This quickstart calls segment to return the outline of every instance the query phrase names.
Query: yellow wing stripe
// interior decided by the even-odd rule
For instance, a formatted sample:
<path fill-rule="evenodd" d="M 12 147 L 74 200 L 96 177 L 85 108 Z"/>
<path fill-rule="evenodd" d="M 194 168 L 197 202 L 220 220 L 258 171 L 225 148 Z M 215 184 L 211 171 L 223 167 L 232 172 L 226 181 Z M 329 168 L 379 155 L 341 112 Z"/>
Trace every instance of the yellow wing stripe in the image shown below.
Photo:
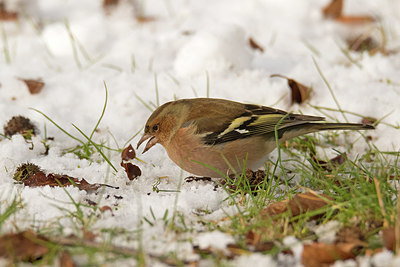
<path fill-rule="evenodd" d="M 231 122 L 231 123 L 223 132 L 218 135 L 218 139 L 219 138 L 230 132 L 239 127 L 244 123 L 252 118 L 253 117 L 247 116 L 245 117 L 241 117 L 237 118 Z"/>

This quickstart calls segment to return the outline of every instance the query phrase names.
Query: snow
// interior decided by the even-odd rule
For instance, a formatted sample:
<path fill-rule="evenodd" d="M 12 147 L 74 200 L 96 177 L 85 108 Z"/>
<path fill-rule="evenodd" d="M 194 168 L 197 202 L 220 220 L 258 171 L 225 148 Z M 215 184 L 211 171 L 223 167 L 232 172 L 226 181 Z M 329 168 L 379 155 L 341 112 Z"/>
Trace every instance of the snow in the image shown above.
<path fill-rule="evenodd" d="M 210 86 L 210 96 L 263 105 L 273 105 L 278 108 L 308 114 L 321 115 L 318 111 L 307 105 L 291 105 L 286 80 L 268 77 L 277 73 L 293 78 L 313 88 L 310 103 L 317 106 L 339 109 L 316 68 L 315 61 L 328 81 L 342 109 L 366 116 L 384 119 L 375 131 L 370 132 L 373 144 L 382 150 L 398 151 L 400 147 L 400 131 L 386 124 L 400 125 L 400 111 L 398 107 L 400 93 L 400 56 L 395 53 L 387 55 L 350 52 L 350 56 L 358 61 L 359 66 L 351 63 L 341 51 L 346 37 L 353 33 L 345 26 L 323 19 L 321 9 L 329 1 L 288 1 L 256 0 L 252 1 L 212 0 L 141 1 L 135 5 L 126 0 L 108 11 L 103 10 L 102 1 L 84 0 L 5 0 L 11 9 L 25 11 L 18 22 L 2 22 L 7 39 L 0 42 L 0 51 L 8 49 L 11 63 L 7 63 L 4 53 L 0 52 L 0 122 L 3 126 L 12 116 L 23 115 L 30 118 L 40 130 L 40 134 L 32 140 L 34 148 L 19 135 L 0 141 L 0 197 L 1 209 L 15 197 L 22 200 L 24 208 L 3 225 L 2 231 L 12 231 L 17 224 L 19 230 L 56 224 L 63 214 L 59 207 L 74 211 L 70 197 L 81 203 L 87 199 L 113 207 L 113 215 L 108 212 L 99 215 L 91 229 L 122 228 L 132 231 L 142 228 L 144 249 L 164 253 L 168 251 L 179 252 L 182 259 L 195 259 L 189 239 L 194 238 L 203 246 L 212 245 L 222 249 L 232 238 L 220 232 L 200 233 L 205 228 L 197 223 L 198 216 L 208 220 L 219 220 L 238 211 L 229 204 L 224 191 L 206 183 L 191 184 L 182 181 L 189 174 L 180 170 L 169 158 L 161 146 L 156 146 L 144 155 L 137 154 L 143 162 L 134 162 L 142 169 L 143 175 L 136 180 L 129 182 L 119 163 L 119 153 L 109 152 L 109 156 L 118 173 L 113 172 L 108 165 L 99 159 L 92 162 L 63 151 L 78 144 L 63 133 L 32 108 L 40 110 L 77 138 L 85 140 L 73 127 L 72 122 L 88 135 L 92 131 L 101 113 L 105 97 L 104 82 L 107 86 L 109 97 L 106 112 L 93 140 L 119 149 L 135 133 L 139 131 L 151 113 L 140 101 L 156 103 L 155 86 L 157 82 L 160 104 L 175 98 L 206 97 L 208 75 Z M 70 196 L 61 188 L 27 188 L 14 183 L 12 176 L 18 165 L 27 162 L 35 163 L 47 171 L 86 179 L 89 183 L 104 183 L 119 187 L 119 189 L 106 188 L 102 194 L 90 194 L 71 187 L 66 188 Z M 347 0 L 345 8 L 346 14 L 370 14 L 379 19 L 385 33 L 388 50 L 400 48 L 400 1 Z M 168 220 L 175 212 L 184 214 L 188 226 L 196 230 L 181 243 L 165 229 L 163 217 L 168 209 Z M 42 78 L 45 84 L 42 92 L 32 96 L 19 78 Z M 236 264 L 241 267 L 250 262 L 264 261 L 274 265 L 270 256 L 255 255 L 238 257 Z M 393 256 L 389 251 L 373 256 L 372 261 L 380 267 L 390 263 Z M 349 136 L 354 141 L 353 157 L 368 147 L 356 132 Z M 360 117 L 327 111 L 332 120 L 360 122 Z M 74 232 L 74 222 L 63 219 L 61 231 L 66 235 Z M 250 36 L 264 48 L 264 53 L 252 50 L 247 43 Z M 54 137 L 47 156 L 42 141 L 45 135 Z M 141 23 L 134 18 L 134 13 L 154 17 L 153 21 Z M 299 263 L 302 247 L 296 243 L 295 260 Z M 166 177 L 159 182 L 158 189 L 171 191 L 154 192 L 153 187 L 159 177 Z M 133 241 L 116 239 L 122 245 L 132 245 Z M 153 226 L 143 221 L 143 216 L 152 221 L 155 215 Z M 136 136 L 131 143 L 135 145 L 140 137 Z M 357 33 L 367 29 L 356 28 Z M 285 241 L 294 244 L 291 238 Z"/>

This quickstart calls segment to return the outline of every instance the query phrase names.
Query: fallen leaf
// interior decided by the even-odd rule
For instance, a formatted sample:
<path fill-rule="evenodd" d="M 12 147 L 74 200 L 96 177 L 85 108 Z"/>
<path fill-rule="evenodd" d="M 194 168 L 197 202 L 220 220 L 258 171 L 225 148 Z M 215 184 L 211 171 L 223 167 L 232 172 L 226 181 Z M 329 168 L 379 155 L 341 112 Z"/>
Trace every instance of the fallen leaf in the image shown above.
<path fill-rule="evenodd" d="M 140 16 L 136 16 L 136 20 L 140 23 L 146 23 L 155 21 L 157 19 L 154 17 L 150 16 L 138 15 Z"/>
<path fill-rule="evenodd" d="M 103 0 L 103 7 L 107 7 L 114 6 L 118 5 L 119 1 L 120 0 Z"/>
<path fill-rule="evenodd" d="M 251 48 L 255 50 L 259 50 L 262 54 L 264 52 L 264 48 L 257 43 L 251 36 L 249 39 L 249 44 Z"/>
<path fill-rule="evenodd" d="M 1 2 L 0 5 L 0 21 L 14 21 L 18 19 L 18 14 L 17 12 L 7 11 L 5 7 L 5 3 L 3 2 Z"/>
<path fill-rule="evenodd" d="M 382 229 L 382 235 L 383 243 L 386 249 L 393 251 L 394 251 L 395 246 L 396 242 L 395 233 L 395 229 L 392 227 L 388 227 L 390 228 L 386 228 Z"/>
<path fill-rule="evenodd" d="M 301 193 L 296 195 L 293 199 L 276 202 L 263 209 L 260 213 L 265 216 L 270 216 L 272 217 L 283 213 L 287 211 L 290 211 L 292 217 L 294 217 L 307 212 L 317 210 L 329 204 L 325 199 L 331 200 L 332 198 L 326 195 L 322 194 L 316 194 L 309 192 L 305 193 Z"/>
<path fill-rule="evenodd" d="M 35 187 L 46 186 L 55 187 L 75 185 L 81 190 L 89 192 L 95 191 L 102 186 L 112 187 L 113 188 L 118 189 L 118 187 L 114 187 L 109 185 L 103 184 L 92 184 L 88 183 L 85 179 L 79 179 L 65 175 L 55 174 L 51 173 L 46 175 L 43 171 L 39 171 L 32 176 L 25 179 L 23 182 L 24 186 Z"/>
<path fill-rule="evenodd" d="M 124 148 L 121 154 L 122 161 L 123 160 L 127 161 L 133 159 L 137 156 L 136 155 L 135 150 L 133 148 L 131 144 L 128 147 Z"/>
<path fill-rule="evenodd" d="M 365 252 L 365 256 L 369 256 L 370 257 L 378 253 L 381 253 L 383 250 L 383 248 L 377 248 L 373 249 L 366 249 Z"/>
<path fill-rule="evenodd" d="M 377 52 L 381 48 L 379 44 L 373 37 L 367 35 L 362 35 L 355 38 L 353 38 L 347 39 L 348 49 L 353 51 L 360 52 L 369 51 L 367 52 L 373 53 Z"/>
<path fill-rule="evenodd" d="M 251 231 L 248 231 L 245 237 L 245 241 L 247 245 L 255 245 L 259 243 L 261 239 L 261 235 L 255 232 L 250 230 Z"/>
<path fill-rule="evenodd" d="M 352 259 L 356 257 L 355 253 L 352 250 L 359 246 L 359 244 L 353 243 L 344 243 L 328 244 L 315 242 L 313 243 L 304 245 L 303 249 L 302 258 L 302 264 L 306 267 L 313 267 L 328 266 L 333 263 L 337 260 L 341 260 Z"/>
<path fill-rule="evenodd" d="M 20 134 L 24 136 L 24 138 L 28 139 L 29 135 L 36 135 L 37 131 L 36 127 L 31 123 L 30 119 L 22 116 L 13 116 L 7 123 L 3 128 L 5 136 L 12 136 L 19 133 Z"/>
<path fill-rule="evenodd" d="M 83 240 L 88 241 L 94 241 L 97 236 L 97 235 L 90 231 L 88 231 L 84 229 L 82 229 L 83 235 Z"/>
<path fill-rule="evenodd" d="M 91 206 L 97 206 L 97 203 L 96 202 L 89 199 L 85 199 L 86 202 L 87 200 L 87 203 Z"/>
<path fill-rule="evenodd" d="M 49 249 L 42 244 L 48 241 L 44 236 L 37 235 L 32 231 L 22 231 L 24 232 L 6 234 L 0 237 L 0 257 L 4 257 L 9 259 L 14 262 L 19 261 L 24 261 L 33 262 L 39 259 L 45 255 L 49 250 Z"/>
<path fill-rule="evenodd" d="M 355 225 L 353 226 L 345 226 L 339 229 L 336 234 L 336 241 L 340 243 L 348 243 L 363 242 L 360 240 L 365 240 L 365 238 L 361 230 L 361 225 Z"/>
<path fill-rule="evenodd" d="M 253 171 L 249 169 L 246 169 L 244 176 L 242 175 L 237 175 L 233 174 L 229 175 L 229 179 L 224 179 L 220 181 L 221 185 L 224 185 L 228 187 L 232 192 L 236 191 L 241 188 L 246 188 L 251 189 L 250 191 L 253 195 L 257 195 L 258 190 L 259 190 L 262 185 L 266 186 L 265 179 L 267 179 L 266 176 L 265 171 L 261 170 Z"/>
<path fill-rule="evenodd" d="M 17 167 L 17 168 L 14 174 L 13 179 L 19 182 L 21 182 L 29 178 L 38 172 L 41 171 L 40 167 L 32 163 L 24 163 Z"/>
<path fill-rule="evenodd" d="M 43 88 L 45 84 L 42 80 L 43 79 L 19 79 L 21 80 L 25 83 L 28 88 L 29 92 L 32 94 L 36 94 L 40 93 Z"/>
<path fill-rule="evenodd" d="M 330 172 L 335 168 L 341 165 L 345 162 L 346 158 L 346 153 L 342 154 L 340 154 L 337 156 L 329 160 L 328 162 L 326 161 L 321 160 L 317 159 L 315 155 L 311 155 L 311 158 L 318 166 L 327 171 Z"/>
<path fill-rule="evenodd" d="M 128 179 L 132 181 L 133 180 L 141 175 L 141 171 L 139 167 L 138 166 L 131 163 L 125 163 L 121 162 L 121 166 L 124 168 L 126 173 L 127 173 Z"/>
<path fill-rule="evenodd" d="M 341 16 L 343 8 L 343 0 L 332 0 L 328 5 L 324 7 L 322 11 L 325 18 L 330 18 L 328 19 L 336 18 L 340 16 Z"/>
<path fill-rule="evenodd" d="M 111 208 L 112 207 L 106 206 L 102 206 L 100 210 L 103 214 L 105 211 L 111 211 L 109 212 L 113 215 L 111 216 L 114 216 L 113 212 Z"/>
<path fill-rule="evenodd" d="M 72 259 L 70 253 L 66 252 L 68 251 L 63 251 L 61 254 L 59 261 L 59 266 L 62 267 L 73 267 L 77 266 L 73 260 Z"/>
<path fill-rule="evenodd" d="M 371 17 L 372 16 L 364 15 L 365 16 L 359 15 L 361 16 L 340 16 L 336 18 L 335 17 L 335 21 L 351 26 L 352 25 L 368 24 L 372 23 L 376 21 L 375 18 Z"/>
<path fill-rule="evenodd" d="M 230 254 L 228 257 L 229 258 L 236 256 L 248 255 L 252 253 L 251 252 L 245 249 L 244 249 L 240 246 L 236 244 L 227 244 L 227 246 L 226 247 Z"/>
<path fill-rule="evenodd" d="M 271 78 L 276 77 L 287 79 L 289 88 L 291 89 L 291 104 L 297 103 L 302 104 L 307 98 L 308 100 L 311 90 L 310 88 L 300 83 L 295 80 L 279 74 L 274 74 L 270 76 Z"/>
<path fill-rule="evenodd" d="M 361 122 L 362 124 L 366 124 L 371 125 L 377 122 L 377 119 L 372 117 L 365 117 L 363 118 L 362 118 Z"/>

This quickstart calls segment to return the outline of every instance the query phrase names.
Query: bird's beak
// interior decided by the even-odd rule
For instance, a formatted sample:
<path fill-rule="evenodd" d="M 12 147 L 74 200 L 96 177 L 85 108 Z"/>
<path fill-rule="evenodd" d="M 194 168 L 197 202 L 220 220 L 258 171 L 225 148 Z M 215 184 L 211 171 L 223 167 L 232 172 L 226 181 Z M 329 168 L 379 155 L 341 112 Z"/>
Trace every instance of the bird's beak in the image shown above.
<path fill-rule="evenodd" d="M 142 153 L 143 153 L 147 152 L 150 148 L 159 142 L 158 138 L 156 136 L 145 133 L 139 141 L 137 145 L 137 150 L 141 144 L 145 141 L 150 138 L 150 139 L 147 143 L 145 147 L 145 148 Z"/>

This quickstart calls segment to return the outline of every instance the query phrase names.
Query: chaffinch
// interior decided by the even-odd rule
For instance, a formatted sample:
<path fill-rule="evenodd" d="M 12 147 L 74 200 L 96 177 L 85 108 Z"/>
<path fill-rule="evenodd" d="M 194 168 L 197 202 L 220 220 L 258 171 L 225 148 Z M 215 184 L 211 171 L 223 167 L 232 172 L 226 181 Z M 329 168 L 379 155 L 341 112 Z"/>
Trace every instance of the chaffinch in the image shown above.
<path fill-rule="evenodd" d="M 360 130 L 375 129 L 372 125 L 349 123 L 324 123 L 324 117 L 312 116 L 288 113 L 284 111 L 260 105 L 246 104 L 222 99 L 202 98 L 182 99 L 166 103 L 156 109 L 146 122 L 144 134 L 138 143 L 138 148 L 145 140 L 150 139 L 145 146 L 144 153 L 158 143 L 165 148 L 170 158 L 183 169 L 195 175 L 213 177 L 221 177 L 235 171 L 241 171 L 245 163 L 247 168 L 254 169 L 264 164 L 269 153 L 276 148 L 275 131 L 277 131 L 279 142 L 283 142 L 294 137 L 309 133 L 325 130 Z"/>

